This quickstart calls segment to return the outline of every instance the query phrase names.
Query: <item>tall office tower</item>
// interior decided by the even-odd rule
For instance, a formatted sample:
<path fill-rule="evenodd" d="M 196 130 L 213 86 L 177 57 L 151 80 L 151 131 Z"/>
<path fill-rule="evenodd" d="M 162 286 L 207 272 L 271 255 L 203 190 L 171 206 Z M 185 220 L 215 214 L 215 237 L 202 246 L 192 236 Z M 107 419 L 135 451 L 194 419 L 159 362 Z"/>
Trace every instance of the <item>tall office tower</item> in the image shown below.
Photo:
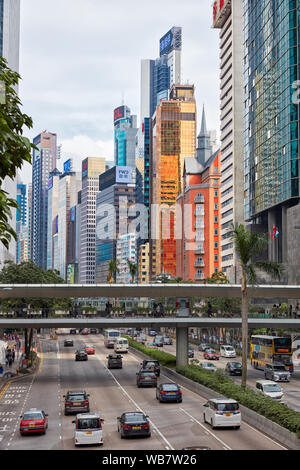
<path fill-rule="evenodd" d="M 24 249 L 26 252 L 27 238 L 27 188 L 26 184 L 21 183 L 20 177 L 18 175 L 17 180 L 17 201 L 19 208 L 16 212 L 16 231 L 17 235 L 16 254 L 16 262 L 17 264 L 21 262 L 21 244 L 22 246 L 23 255 L 22 258 L 26 257 L 26 253 L 24 253 Z M 26 242 L 22 242 L 25 238 Z"/>
<path fill-rule="evenodd" d="M 178 231 L 177 246 L 177 276 L 185 280 L 202 281 L 221 269 L 220 201 L 220 181 L 221 177 L 220 168 L 220 160 L 221 154 L 217 152 L 208 156 L 206 149 L 198 152 L 197 158 L 186 158 L 184 172 L 184 188 L 177 200 L 179 210 L 177 214 Z"/>
<path fill-rule="evenodd" d="M 145 118 L 151 118 L 155 111 L 156 106 L 159 105 L 161 100 L 167 100 L 170 89 L 172 85 L 181 83 L 181 61 L 182 39 L 182 29 L 179 27 L 174 27 L 160 39 L 160 56 L 156 60 L 148 59 L 141 60 L 141 75 L 140 98 L 140 122 L 143 123 Z"/>
<path fill-rule="evenodd" d="M 221 145 L 221 205 L 222 269 L 231 282 L 239 282 L 239 275 L 237 271 L 237 261 L 231 237 L 231 226 L 235 223 L 244 223 L 244 189 L 243 185 L 244 173 L 244 147 L 243 124 L 243 60 L 244 56 L 243 49 L 243 0 L 215 0 L 213 8 L 213 27 L 220 30 L 220 77 Z"/>
<path fill-rule="evenodd" d="M 27 193 L 27 214 L 28 236 L 27 248 L 28 250 L 28 260 L 32 259 L 31 258 L 31 250 L 32 230 L 32 183 L 31 183 L 27 185 L 28 190 Z"/>
<path fill-rule="evenodd" d="M 47 243 L 48 221 L 48 182 L 50 174 L 56 167 L 57 135 L 44 131 L 33 139 L 33 144 L 38 148 L 33 150 L 32 169 L 32 231 L 31 258 L 35 264 L 39 266 L 43 269 L 47 269 Z"/>
<path fill-rule="evenodd" d="M 75 208 L 77 202 L 78 192 L 81 188 L 81 173 L 72 171 L 70 163 L 70 167 L 65 165 L 64 172 L 59 178 L 58 193 L 59 191 L 58 214 L 58 253 L 59 265 L 58 270 L 63 279 L 67 280 L 67 269 L 69 264 L 68 261 L 68 254 L 74 258 L 75 244 L 72 221 L 70 219 L 71 214 L 70 210 Z M 71 273 L 73 270 L 75 275 L 75 266 L 73 267 L 69 266 L 69 276 L 72 277 Z M 66 163 L 70 162 L 69 159 Z"/>
<path fill-rule="evenodd" d="M 298 66 L 300 45 L 298 32 L 299 24 L 299 2 L 277 1 L 256 2 L 244 0 L 244 93 L 245 177 L 245 219 L 251 223 L 252 229 L 270 233 L 268 258 L 273 261 L 283 263 L 286 269 L 281 282 L 296 284 L 300 283 L 300 247 L 299 226 L 300 222 L 299 185 L 299 72 Z"/>
<path fill-rule="evenodd" d="M 82 284 L 95 284 L 95 270 L 96 262 L 95 258 L 96 246 L 96 196 L 99 190 L 99 175 L 105 172 L 105 158 L 99 157 L 89 157 L 82 161 L 82 185 L 81 196 L 80 219 L 80 236 L 79 259 L 79 282 Z"/>
<path fill-rule="evenodd" d="M 56 168 L 50 173 L 47 186 L 48 202 L 48 211 L 47 234 L 47 269 L 50 270 L 58 269 L 58 254 L 57 250 L 58 230 L 58 211 L 60 194 L 59 193 L 59 180 L 62 173 Z M 53 261 L 56 260 L 56 263 Z"/>
<path fill-rule="evenodd" d="M 114 150 L 115 166 L 128 166 L 135 167 L 136 140 L 137 132 L 138 132 L 137 125 L 137 115 L 131 115 L 129 107 L 123 105 L 119 107 L 114 110 Z"/>
<path fill-rule="evenodd" d="M 8 66 L 13 70 L 17 72 L 19 71 L 19 56 L 20 34 L 20 0 L 0 0 L 0 56 L 4 57 L 8 62 Z M 11 239 L 8 251 L 0 242 L 0 267 L 7 260 L 16 261 L 16 243 L 14 239 Z M 8 197 L 16 200 L 17 194 L 17 180 L 15 179 L 5 178 L 2 184 L 2 189 L 8 193 Z M 9 223 L 16 232 L 16 210 L 14 209 Z"/>
<path fill-rule="evenodd" d="M 152 145 L 150 169 L 151 191 L 151 203 L 150 226 L 151 230 L 150 243 L 150 264 L 151 276 L 155 278 L 162 273 L 176 276 L 176 243 L 174 230 L 175 226 L 175 208 L 177 196 L 182 192 L 184 158 L 189 157 L 196 157 L 196 104 L 193 96 L 194 86 L 173 86 L 170 96 L 172 100 L 162 102 L 157 108 L 152 120 Z"/>
<path fill-rule="evenodd" d="M 136 203 L 136 170 L 131 167 L 121 167 L 117 166 L 110 169 L 99 177 L 99 191 L 97 195 L 96 204 L 96 283 L 106 283 L 108 275 L 109 261 L 117 259 L 117 241 L 120 236 L 124 236 L 131 232 L 136 236 L 136 231 L 134 225 L 131 225 L 136 216 L 134 207 Z"/>
<path fill-rule="evenodd" d="M 137 254 L 136 233 L 128 233 L 126 234 L 118 236 L 116 246 L 116 258 L 119 262 L 118 267 L 119 271 L 116 276 L 116 282 L 128 284 L 132 282 L 132 278 L 130 274 L 129 266 L 128 261 L 134 264 L 137 264 Z"/>

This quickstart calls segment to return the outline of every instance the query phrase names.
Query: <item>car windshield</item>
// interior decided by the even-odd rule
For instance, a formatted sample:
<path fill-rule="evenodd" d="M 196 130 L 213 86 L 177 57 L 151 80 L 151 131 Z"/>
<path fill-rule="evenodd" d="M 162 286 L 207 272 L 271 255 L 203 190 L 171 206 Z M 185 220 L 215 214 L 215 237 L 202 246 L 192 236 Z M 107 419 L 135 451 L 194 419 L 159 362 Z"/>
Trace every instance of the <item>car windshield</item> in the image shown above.
<path fill-rule="evenodd" d="M 215 354 L 217 352 L 215 350 L 211 349 L 207 350 L 208 354 L 209 353 Z"/>
<path fill-rule="evenodd" d="M 275 384 L 266 384 L 268 385 L 264 385 L 264 391 L 267 392 L 281 392 L 281 389 L 279 385 Z"/>
<path fill-rule="evenodd" d="M 88 345 L 87 344 L 86 349 L 90 348 L 94 348 L 93 347 L 92 345 Z"/>
<path fill-rule="evenodd" d="M 285 366 L 281 365 L 274 365 L 273 368 L 275 371 L 286 371 L 286 370 Z"/>
<path fill-rule="evenodd" d="M 202 363 L 203 367 L 210 368 L 215 368 L 215 365 L 210 363 L 203 363 L 203 365 Z"/>
<path fill-rule="evenodd" d="M 237 368 L 241 368 L 242 366 L 240 363 L 236 362 L 235 363 L 231 363 L 231 366 Z"/>
<path fill-rule="evenodd" d="M 142 422 L 146 421 L 146 419 L 145 415 L 141 414 L 131 414 L 129 415 L 125 415 L 125 422 L 130 423 Z"/>
<path fill-rule="evenodd" d="M 224 346 L 224 349 L 228 351 L 232 351 L 235 349 L 231 346 Z"/>
<path fill-rule="evenodd" d="M 155 367 L 159 365 L 158 362 L 150 361 L 149 361 L 145 363 L 145 366 L 148 367 L 153 367 L 153 366 Z"/>
<path fill-rule="evenodd" d="M 163 384 L 162 387 L 163 390 L 168 391 L 177 391 L 179 389 L 178 385 L 174 384 Z"/>
<path fill-rule="evenodd" d="M 236 411 L 240 408 L 239 407 L 238 403 L 218 403 L 216 406 L 217 410 L 220 411 Z"/>
<path fill-rule="evenodd" d="M 78 419 L 78 424 L 77 428 L 81 430 L 86 429 L 101 429 L 101 427 L 100 422 L 98 418 L 87 418 L 83 419 Z"/>
<path fill-rule="evenodd" d="M 42 413 L 38 412 L 27 412 L 29 413 L 24 413 L 23 418 L 25 420 L 37 420 L 44 419 Z"/>
<path fill-rule="evenodd" d="M 68 400 L 73 401 L 81 401 L 85 400 L 85 399 L 84 395 L 80 394 L 76 395 L 70 395 L 68 398 Z"/>

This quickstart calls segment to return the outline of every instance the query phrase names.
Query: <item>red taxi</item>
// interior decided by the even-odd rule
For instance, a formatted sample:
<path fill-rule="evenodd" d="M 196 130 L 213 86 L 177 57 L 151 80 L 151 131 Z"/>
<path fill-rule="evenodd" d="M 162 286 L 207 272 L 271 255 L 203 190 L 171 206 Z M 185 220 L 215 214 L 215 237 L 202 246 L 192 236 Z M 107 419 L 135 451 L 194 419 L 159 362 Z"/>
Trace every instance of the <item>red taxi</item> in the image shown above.
<path fill-rule="evenodd" d="M 91 345 L 87 345 L 85 348 L 85 350 L 88 355 L 95 354 L 95 347 Z"/>
<path fill-rule="evenodd" d="M 48 417 L 47 419 L 48 414 L 45 414 L 44 411 L 40 410 L 34 408 L 27 411 L 21 416 L 20 415 L 21 420 L 20 425 L 20 434 L 23 435 L 34 433 L 38 433 L 45 434 L 48 427 Z"/>
<path fill-rule="evenodd" d="M 205 359 L 212 360 L 219 360 L 220 356 L 216 351 L 212 349 L 209 349 L 205 351 L 203 355 Z"/>

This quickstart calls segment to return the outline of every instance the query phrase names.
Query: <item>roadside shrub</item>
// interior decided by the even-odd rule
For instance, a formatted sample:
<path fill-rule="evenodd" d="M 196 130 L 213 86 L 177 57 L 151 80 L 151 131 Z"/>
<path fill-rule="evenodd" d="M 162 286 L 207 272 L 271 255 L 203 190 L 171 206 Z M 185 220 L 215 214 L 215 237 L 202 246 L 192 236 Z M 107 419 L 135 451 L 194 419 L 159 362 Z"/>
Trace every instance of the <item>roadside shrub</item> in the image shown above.
<path fill-rule="evenodd" d="M 124 336 L 128 341 L 129 346 L 130 346 L 140 351 L 150 357 L 159 361 L 161 365 L 164 365 L 170 367 L 175 367 L 176 365 L 176 357 L 170 354 L 156 349 L 150 348 L 133 340 L 128 336 Z"/>

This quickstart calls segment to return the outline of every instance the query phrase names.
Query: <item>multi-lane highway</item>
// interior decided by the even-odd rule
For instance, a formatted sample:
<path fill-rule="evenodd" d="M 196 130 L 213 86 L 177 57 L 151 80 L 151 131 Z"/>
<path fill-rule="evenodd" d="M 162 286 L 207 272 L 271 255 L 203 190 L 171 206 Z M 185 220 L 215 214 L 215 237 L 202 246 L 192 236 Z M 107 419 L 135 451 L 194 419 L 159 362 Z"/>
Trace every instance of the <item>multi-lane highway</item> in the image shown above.
<path fill-rule="evenodd" d="M 203 404 L 207 401 L 196 394 L 183 387 L 183 402 L 178 404 L 174 403 L 160 404 L 155 397 L 155 388 L 136 388 L 136 374 L 141 360 L 132 353 L 124 355 L 123 369 L 108 370 L 106 356 L 111 350 L 105 349 L 102 335 L 73 336 L 74 347 L 64 347 L 65 336 L 61 335 L 56 342 L 46 338 L 40 340 L 40 354 L 41 360 L 39 368 L 34 376 L 23 378 L 8 385 L 0 394 L 0 450 L 23 450 L 27 449 L 38 450 L 75 450 L 73 416 L 64 416 L 64 401 L 63 396 L 67 390 L 86 390 L 90 395 L 90 410 L 99 412 L 104 421 L 103 429 L 105 450 L 145 450 L 149 449 L 162 450 L 180 450 L 187 446 L 207 446 L 214 450 L 284 450 L 283 446 L 244 422 L 239 430 L 225 429 L 214 430 L 203 422 Z M 142 411 L 149 416 L 152 430 L 152 438 L 139 438 L 121 439 L 117 430 L 117 419 L 124 411 Z M 49 425 L 46 435 L 21 437 L 19 431 L 20 414 L 32 407 L 43 409 L 49 416 Z M 96 348 L 96 354 L 89 357 L 88 362 L 75 362 L 75 349 L 86 344 L 93 344 Z M 161 374 L 159 382 L 171 381 Z"/>

